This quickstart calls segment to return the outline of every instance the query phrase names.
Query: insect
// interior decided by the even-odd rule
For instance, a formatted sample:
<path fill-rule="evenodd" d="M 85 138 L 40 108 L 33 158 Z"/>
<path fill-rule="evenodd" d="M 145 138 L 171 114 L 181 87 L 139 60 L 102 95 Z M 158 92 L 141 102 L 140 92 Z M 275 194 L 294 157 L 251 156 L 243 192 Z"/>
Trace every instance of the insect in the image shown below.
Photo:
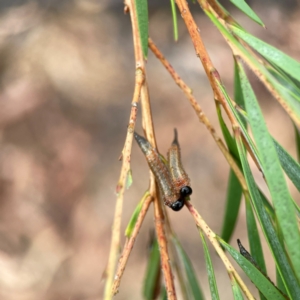
<path fill-rule="evenodd" d="M 185 198 L 191 194 L 192 190 L 189 185 L 190 183 L 189 179 L 186 173 L 182 167 L 180 153 L 180 149 L 179 144 L 177 138 L 177 132 L 175 128 L 175 137 L 168 154 L 169 159 L 168 166 L 164 163 L 156 149 L 152 147 L 150 143 L 143 137 L 139 135 L 135 132 L 134 136 L 137 142 L 145 156 L 149 166 L 155 177 L 157 182 L 165 204 L 175 211 L 179 211 L 184 205 Z"/>

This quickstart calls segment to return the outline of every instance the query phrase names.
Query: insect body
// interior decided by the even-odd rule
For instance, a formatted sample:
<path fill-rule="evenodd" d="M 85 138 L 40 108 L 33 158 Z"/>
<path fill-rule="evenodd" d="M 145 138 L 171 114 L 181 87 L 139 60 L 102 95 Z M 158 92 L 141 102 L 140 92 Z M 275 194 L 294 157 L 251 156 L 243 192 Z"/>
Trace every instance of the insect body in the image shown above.
<path fill-rule="evenodd" d="M 191 195 L 192 194 L 192 190 L 190 186 L 190 182 L 189 178 L 182 165 L 181 160 L 180 148 L 178 140 L 178 136 L 176 128 L 174 130 L 174 139 L 169 150 L 167 155 L 168 159 L 169 168 L 172 180 L 176 190 L 179 191 L 182 197 L 186 197 Z"/>
<path fill-rule="evenodd" d="M 176 191 L 171 180 L 170 172 L 167 167 L 161 159 L 156 149 L 152 147 L 150 143 L 143 137 L 139 135 L 135 131 L 134 136 L 146 158 L 149 166 L 155 177 L 160 189 L 162 195 L 164 199 L 164 203 L 168 206 L 177 211 L 183 207 L 184 203 L 184 199 L 181 199 L 180 193 Z"/>
<path fill-rule="evenodd" d="M 189 186 L 190 183 L 187 175 L 183 169 L 181 165 L 180 158 L 180 152 L 177 158 L 172 154 L 177 152 L 173 150 L 171 155 L 173 162 L 171 165 L 169 162 L 169 166 L 172 166 L 172 170 L 164 163 L 156 149 L 152 147 L 150 143 L 143 137 L 139 135 L 135 132 L 134 135 L 135 138 L 146 158 L 149 166 L 155 177 L 162 195 L 165 204 L 171 208 L 175 211 L 179 211 L 184 205 L 185 197 L 191 194 L 192 190 Z M 175 131 L 175 135 L 176 141 L 177 139 L 177 135 Z M 181 178 L 184 174 L 184 180 L 181 180 Z M 179 158 L 179 162 L 175 161 Z M 179 170 L 177 170 L 177 166 L 179 166 Z M 177 141 L 177 143 L 179 150 L 179 145 Z M 171 147 L 172 149 L 173 143 Z"/>

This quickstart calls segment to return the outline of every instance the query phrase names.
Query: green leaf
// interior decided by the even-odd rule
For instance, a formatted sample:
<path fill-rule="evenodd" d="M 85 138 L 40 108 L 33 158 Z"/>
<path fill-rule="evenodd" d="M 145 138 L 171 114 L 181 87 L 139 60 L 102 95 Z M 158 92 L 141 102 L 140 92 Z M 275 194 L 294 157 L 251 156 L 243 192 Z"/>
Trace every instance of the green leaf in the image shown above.
<path fill-rule="evenodd" d="M 219 121 L 224 138 L 228 148 L 230 152 L 234 157 L 236 160 L 238 164 L 239 162 L 239 160 L 238 153 L 235 140 L 233 138 L 230 133 L 224 120 L 222 116 L 221 110 L 219 105 L 217 105 L 217 112 Z"/>
<path fill-rule="evenodd" d="M 257 216 L 262 228 L 277 266 L 279 272 L 284 282 L 286 288 L 289 295 L 292 299 L 299 299 L 300 291 L 299 285 L 289 261 L 286 255 L 285 251 L 280 242 L 278 238 L 277 234 L 266 210 L 261 198 L 249 166 L 246 155 L 244 147 L 242 141 L 239 136 L 237 139 L 237 144 L 245 177 L 249 190 L 251 196 L 251 200 L 256 212 Z"/>
<path fill-rule="evenodd" d="M 229 241 L 231 237 L 234 230 L 238 215 L 241 200 L 242 194 L 242 189 L 240 183 L 235 174 L 232 170 L 230 170 L 228 184 L 226 200 L 226 204 L 224 220 L 223 223 L 221 236 L 225 241 Z"/>
<path fill-rule="evenodd" d="M 141 210 L 144 202 L 147 197 L 150 196 L 149 191 L 146 191 L 139 203 L 135 209 L 127 226 L 125 232 L 125 236 L 128 238 L 130 238 L 131 235 L 136 223 Z"/>
<path fill-rule="evenodd" d="M 300 63 L 295 60 L 289 56 L 272 46 L 255 37 L 241 29 L 234 26 L 230 26 L 234 34 L 243 40 L 259 53 L 266 59 L 282 69 L 288 74 L 300 82 Z"/>
<path fill-rule="evenodd" d="M 298 190 L 300 193 L 300 166 L 289 154 L 275 139 L 273 139 L 276 150 L 282 167 L 287 175 L 294 184 L 295 186 Z"/>
<path fill-rule="evenodd" d="M 284 171 L 294 184 L 296 188 L 300 191 L 300 166 L 288 152 L 273 138 L 278 157 L 279 157 L 280 163 Z M 249 120 L 246 111 L 243 115 L 244 120 L 248 122 L 249 124 Z"/>
<path fill-rule="evenodd" d="M 266 273 L 266 268 L 263 253 L 260 239 L 258 231 L 254 214 L 252 209 L 251 202 L 248 196 L 246 198 L 246 218 L 247 222 L 248 240 L 249 242 L 251 255 L 260 269 L 265 275 Z M 266 299 L 260 292 L 260 298 L 261 300 L 265 300 Z"/>
<path fill-rule="evenodd" d="M 149 35 L 148 28 L 148 4 L 147 0 L 135 0 L 135 5 L 137 16 L 139 34 L 141 42 L 141 45 L 143 53 L 145 59 L 147 59 L 148 53 L 148 33 Z"/>
<path fill-rule="evenodd" d="M 157 240 L 156 238 L 153 242 L 150 252 L 148 263 L 146 271 L 146 274 L 143 287 L 143 295 L 146 300 L 153 300 L 155 295 L 157 285 L 159 281 L 160 277 L 160 254 Z"/>
<path fill-rule="evenodd" d="M 280 164 L 273 141 L 268 131 L 261 111 L 258 104 L 254 93 L 248 80 L 241 64 L 239 64 L 239 69 L 241 81 L 249 123 L 258 149 L 263 172 L 269 189 L 276 212 L 280 228 L 282 229 L 288 252 L 298 278 L 300 278 L 300 257 L 299 253 L 300 245 L 300 236 L 298 228 L 294 206 L 290 196 Z"/>
<path fill-rule="evenodd" d="M 265 209 L 272 221 L 275 221 L 276 217 L 274 209 L 272 205 L 271 205 L 269 201 L 259 188 L 257 187 L 259 193 L 264 205 Z"/>
<path fill-rule="evenodd" d="M 242 108 L 244 108 L 245 107 L 244 98 L 241 87 L 241 82 L 238 69 L 238 65 L 235 56 L 234 59 L 234 99 L 237 105 L 238 105 Z M 246 121 L 243 119 L 241 119 L 241 120 L 243 124 L 245 128 L 246 126 Z"/>
<path fill-rule="evenodd" d="M 256 14 L 248 5 L 244 0 L 230 0 L 233 4 L 243 12 L 250 18 L 257 23 L 262 26 L 265 27 L 265 26 L 261 20 Z"/>
<path fill-rule="evenodd" d="M 224 219 L 222 228 L 222 232 L 221 237 L 228 242 L 234 230 L 237 218 L 241 200 L 242 192 L 242 188 L 239 181 L 236 176 L 232 170 L 230 171 L 228 182 L 227 194 L 226 199 L 226 206 Z M 235 159 L 238 165 L 240 165 L 238 153 L 235 140 L 232 137 L 223 119 L 221 112 L 220 106 L 217 104 L 217 110 L 219 121 L 228 149 Z"/>
<path fill-rule="evenodd" d="M 278 288 L 286 294 L 287 294 L 287 292 L 282 278 L 280 272 L 279 273 L 277 266 L 276 269 L 276 276 L 277 284 Z M 282 232 L 279 227 L 280 226 L 276 226 L 275 228 L 277 232 L 277 234 L 279 241 L 281 243 L 283 250 L 284 248 L 284 242 Z"/>
<path fill-rule="evenodd" d="M 284 106 L 290 111 L 289 115 L 295 115 L 300 120 L 300 89 L 298 88 L 299 84 L 295 84 L 296 80 L 287 74 L 277 66 L 272 66 L 274 67 L 267 66 L 266 69 L 267 72 L 266 75 L 267 80 L 271 83 L 282 99 L 285 103 Z"/>
<path fill-rule="evenodd" d="M 287 87 L 282 85 L 276 81 L 274 81 L 272 82 L 273 86 L 280 95 L 284 101 L 290 111 L 296 116 L 299 121 L 300 118 L 300 101 L 295 95 L 291 90 L 287 89 Z"/>
<path fill-rule="evenodd" d="M 260 160 L 256 147 L 253 142 L 245 126 L 243 125 L 245 124 L 244 119 L 245 116 L 244 115 L 242 120 L 240 116 L 240 115 L 236 110 L 233 105 L 230 98 L 227 93 L 224 87 L 220 81 L 217 82 L 217 83 L 225 98 L 228 104 L 231 111 L 234 115 L 239 124 L 240 128 L 242 131 L 243 135 L 248 143 L 256 159 L 260 166 Z"/>
<path fill-rule="evenodd" d="M 294 98 L 296 101 L 300 101 L 300 90 L 297 85 L 297 83 L 296 85 L 293 78 L 292 78 L 282 70 L 276 66 L 268 66 L 266 67 L 268 71 L 281 86 L 285 88 L 289 92 L 290 96 Z"/>
<path fill-rule="evenodd" d="M 236 281 L 236 280 L 233 276 L 230 278 L 231 282 L 232 288 L 234 299 L 235 300 L 244 300 L 243 295 L 237 282 Z"/>
<path fill-rule="evenodd" d="M 200 300 L 204 299 L 202 291 L 201 291 L 199 283 L 193 267 L 189 258 L 180 244 L 177 238 L 175 237 L 174 236 L 172 240 L 174 244 L 180 259 L 184 267 L 186 273 L 187 279 L 187 285 L 191 291 L 192 297 L 191 299 Z"/>
<path fill-rule="evenodd" d="M 172 14 L 173 26 L 174 40 L 177 41 L 178 39 L 178 29 L 177 16 L 175 0 L 170 0 L 171 2 L 171 8 Z"/>
<path fill-rule="evenodd" d="M 232 257 L 239 265 L 254 284 L 262 293 L 267 299 L 278 300 L 286 300 L 286 299 L 280 292 L 262 273 L 249 261 L 244 257 L 236 250 L 225 242 L 221 240 L 220 239 L 220 243 L 222 244 Z"/>
<path fill-rule="evenodd" d="M 217 300 L 220 299 L 219 296 L 217 285 L 211 258 L 210 255 L 205 238 L 202 231 L 200 229 L 200 236 L 202 241 L 202 245 L 203 245 L 205 259 L 207 272 L 211 295 L 211 299 Z"/>
<path fill-rule="evenodd" d="M 299 163 L 300 161 L 300 133 L 298 129 L 294 123 L 295 135 L 296 145 L 297 157 Z"/>

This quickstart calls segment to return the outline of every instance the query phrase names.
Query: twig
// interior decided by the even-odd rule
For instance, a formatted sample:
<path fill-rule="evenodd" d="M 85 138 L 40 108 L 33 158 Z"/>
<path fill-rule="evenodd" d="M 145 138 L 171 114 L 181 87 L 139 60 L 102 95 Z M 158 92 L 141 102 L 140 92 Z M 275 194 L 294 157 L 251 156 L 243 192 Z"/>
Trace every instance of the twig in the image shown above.
<path fill-rule="evenodd" d="M 187 4 L 186 0 L 176 0 L 176 3 L 183 19 L 185 23 L 191 37 L 195 50 L 197 57 L 199 57 L 209 80 L 214 94 L 214 98 L 221 103 L 233 127 L 238 127 L 238 124 L 232 114 L 224 96 L 218 84 L 221 80 L 220 76 L 217 70 L 213 65 L 200 36 L 200 30 L 197 26 L 192 16 Z M 208 9 L 208 5 L 205 1 L 206 9 Z"/>
<path fill-rule="evenodd" d="M 172 270 L 171 268 L 168 250 L 167 240 L 165 234 L 165 221 L 164 216 L 161 205 L 159 199 L 156 199 L 156 201 L 154 201 L 154 206 L 155 222 L 157 237 L 159 244 L 160 253 L 161 261 L 161 265 L 164 275 L 165 282 L 168 300 L 175 300 L 177 299 L 176 294 L 173 277 Z"/>
<path fill-rule="evenodd" d="M 219 243 L 217 239 L 217 236 L 210 228 L 197 211 L 193 206 L 190 201 L 186 201 L 185 203 L 188 209 L 192 215 L 194 219 L 196 224 L 205 234 L 215 249 L 225 266 L 229 275 L 230 276 L 234 276 L 239 285 L 246 296 L 249 300 L 253 300 L 255 299 L 250 292 L 247 287 L 238 274 L 228 259 Z"/>
<path fill-rule="evenodd" d="M 138 24 L 134 0 L 125 0 L 126 10 L 130 12 L 131 21 L 133 33 L 133 38 L 135 55 L 136 67 L 142 70 L 145 77 L 145 80 L 142 86 L 141 91 L 142 124 L 144 129 L 147 140 L 157 149 L 154 130 L 149 96 L 145 70 L 145 63 L 143 58 L 143 54 L 141 46 L 141 42 L 139 37 Z M 151 171 L 150 173 L 150 185 L 149 189 L 151 197 L 154 199 L 154 212 L 156 231 L 161 257 L 162 268 L 165 280 L 167 294 L 170 295 L 170 299 L 176 299 L 173 277 L 168 254 L 167 242 L 163 226 L 164 214 L 163 215 L 162 201 L 159 201 L 158 189 L 156 187 L 155 178 Z"/>
<path fill-rule="evenodd" d="M 134 228 L 131 235 L 129 239 L 126 240 L 121 257 L 120 257 L 115 277 L 112 289 L 114 295 L 119 292 L 118 291 L 121 279 L 123 274 L 130 254 L 134 245 L 135 241 L 140 229 L 146 214 L 148 210 L 149 206 L 153 199 L 152 198 L 149 194 L 145 196 L 147 197 L 144 202 L 143 204 Z"/>
<path fill-rule="evenodd" d="M 136 80 L 135 89 L 131 105 L 131 109 L 129 123 L 124 147 L 122 153 L 122 164 L 121 171 L 118 183 L 116 189 L 117 197 L 115 211 L 112 234 L 111 246 L 109 256 L 108 264 L 106 272 L 106 281 L 104 293 L 104 299 L 107 300 L 111 299 L 112 295 L 112 286 L 115 269 L 119 251 L 120 241 L 120 233 L 122 213 L 123 202 L 123 198 L 125 189 L 127 176 L 130 169 L 130 160 L 133 135 L 136 120 L 137 112 L 137 106 L 142 85 L 144 81 L 144 77 L 142 71 L 139 69 L 137 69 L 136 74 Z"/>
<path fill-rule="evenodd" d="M 180 287 L 182 299 L 187 300 L 189 299 L 189 297 L 185 281 L 184 276 L 182 269 L 179 265 L 180 260 L 178 256 L 174 242 L 175 235 L 172 230 L 169 218 L 165 218 L 165 227 L 167 234 L 169 238 L 169 242 L 171 241 L 169 249 L 170 249 L 170 255 L 173 262 L 173 267 L 177 275 L 178 280 Z"/>

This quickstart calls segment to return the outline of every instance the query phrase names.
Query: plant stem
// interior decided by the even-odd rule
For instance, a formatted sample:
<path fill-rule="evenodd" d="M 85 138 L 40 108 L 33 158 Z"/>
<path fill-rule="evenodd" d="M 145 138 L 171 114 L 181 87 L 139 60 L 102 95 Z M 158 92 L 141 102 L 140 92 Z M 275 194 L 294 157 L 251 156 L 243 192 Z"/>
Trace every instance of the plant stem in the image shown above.
<path fill-rule="evenodd" d="M 137 111 L 137 106 L 142 85 L 144 81 L 144 77 L 142 71 L 139 69 L 137 69 L 136 74 L 136 82 L 135 89 L 131 105 L 131 109 L 129 121 L 126 138 L 124 146 L 122 153 L 122 165 L 119 180 L 116 189 L 117 196 L 114 219 L 112 233 L 112 237 L 110 250 L 108 264 L 106 272 L 106 281 L 104 293 L 104 299 L 107 300 L 111 299 L 112 295 L 112 287 L 114 274 L 117 260 L 119 252 L 120 240 L 120 233 L 122 213 L 123 201 L 124 194 L 128 172 L 130 169 L 130 162 L 133 134 L 136 121 Z"/>
<path fill-rule="evenodd" d="M 196 224 L 200 229 L 198 230 L 202 230 L 205 234 L 213 246 L 226 267 L 229 277 L 234 276 L 240 287 L 248 299 L 254 300 L 255 299 L 250 292 L 247 287 L 238 274 L 228 259 L 218 241 L 217 236 L 211 229 L 197 211 L 191 203 L 190 201 L 186 201 L 185 203 L 188 209 L 194 218 Z"/>
<path fill-rule="evenodd" d="M 176 3 L 183 19 L 188 30 L 194 46 L 197 57 L 199 57 L 209 80 L 213 91 L 215 100 L 219 101 L 223 107 L 233 127 L 239 126 L 238 125 L 230 109 L 222 92 L 219 87 L 217 82 L 221 82 L 220 76 L 216 68 L 214 67 L 205 47 L 200 34 L 200 30 L 197 26 L 192 16 L 188 6 L 186 0 L 176 0 Z M 206 2 L 206 10 L 208 6 Z"/>
<path fill-rule="evenodd" d="M 134 245 L 135 241 L 149 207 L 151 202 L 152 202 L 152 198 L 148 193 L 148 195 L 144 202 L 141 210 L 138 216 L 135 226 L 129 239 L 126 240 L 121 257 L 120 257 L 112 289 L 114 295 L 119 292 L 118 291 L 121 280 L 123 274 L 130 254 Z"/>

